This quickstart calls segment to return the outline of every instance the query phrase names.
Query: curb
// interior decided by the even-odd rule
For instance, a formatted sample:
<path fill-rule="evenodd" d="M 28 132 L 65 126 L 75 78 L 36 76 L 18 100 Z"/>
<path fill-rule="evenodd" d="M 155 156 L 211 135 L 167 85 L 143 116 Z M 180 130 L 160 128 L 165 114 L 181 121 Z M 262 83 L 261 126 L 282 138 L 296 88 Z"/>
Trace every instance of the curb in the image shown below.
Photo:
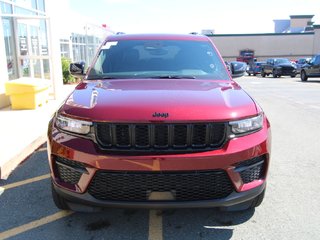
<path fill-rule="evenodd" d="M 37 149 L 46 142 L 47 138 L 46 134 L 44 134 L 39 137 L 26 146 L 22 151 L 12 158 L 10 159 L 1 166 L 0 167 L 0 179 L 5 180 L 6 180 L 15 168 L 22 162 L 27 158 Z"/>

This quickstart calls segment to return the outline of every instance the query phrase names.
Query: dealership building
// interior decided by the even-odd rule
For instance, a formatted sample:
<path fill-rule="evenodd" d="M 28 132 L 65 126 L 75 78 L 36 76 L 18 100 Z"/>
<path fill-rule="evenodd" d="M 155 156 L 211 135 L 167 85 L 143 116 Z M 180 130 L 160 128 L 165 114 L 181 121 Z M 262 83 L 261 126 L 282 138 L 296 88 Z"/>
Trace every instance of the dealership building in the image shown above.
<path fill-rule="evenodd" d="M 10 105 L 10 99 L 5 93 L 5 82 L 23 78 L 40 79 L 47 79 L 51 84 L 50 90 L 53 97 L 57 97 L 61 92 L 62 82 L 61 57 L 65 56 L 73 61 L 84 61 L 88 64 L 92 59 L 96 50 L 105 36 L 112 33 L 107 27 L 86 23 L 72 22 L 72 18 L 61 24 L 61 20 L 55 1 L 43 0 L 0 0 L 0 15 L 1 19 L 0 30 L 0 109 Z M 309 57 L 320 52 L 320 25 L 315 25 L 312 21 L 313 15 L 293 15 L 287 20 L 275 20 L 275 33 L 257 34 L 214 34 L 208 35 L 217 46 L 225 60 L 235 60 L 241 51 L 248 49 L 254 51 L 255 56 L 259 61 L 269 57 L 286 57 L 293 59 L 300 57 Z M 61 28 L 71 23 L 72 29 L 61 33 Z"/>
<path fill-rule="evenodd" d="M 274 20 L 275 26 L 275 33 L 253 34 L 212 34 L 208 35 L 216 45 L 224 59 L 228 61 L 234 60 L 239 56 L 241 51 L 246 51 L 246 50 L 254 52 L 254 54 L 258 61 L 261 61 L 271 57 L 285 57 L 294 60 L 303 57 L 310 57 L 320 52 L 320 25 L 317 25 L 312 22 L 313 15 L 293 15 L 288 19 Z"/>

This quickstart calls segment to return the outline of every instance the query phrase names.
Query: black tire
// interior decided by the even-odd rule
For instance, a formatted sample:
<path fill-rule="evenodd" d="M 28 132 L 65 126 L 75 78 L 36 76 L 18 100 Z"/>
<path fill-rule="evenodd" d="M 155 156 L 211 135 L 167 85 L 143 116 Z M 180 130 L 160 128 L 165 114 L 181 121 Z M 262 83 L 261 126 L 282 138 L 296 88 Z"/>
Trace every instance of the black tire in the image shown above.
<path fill-rule="evenodd" d="M 256 76 L 256 73 L 253 73 L 253 76 Z"/>
<path fill-rule="evenodd" d="M 295 75 L 291 75 L 291 78 L 295 78 L 297 76 Z"/>
<path fill-rule="evenodd" d="M 251 73 L 248 73 L 249 76 L 251 76 Z"/>
<path fill-rule="evenodd" d="M 277 78 L 278 76 L 275 71 L 274 69 L 272 72 L 272 74 L 273 78 Z"/>
<path fill-rule="evenodd" d="M 55 190 L 53 184 L 54 183 L 51 183 L 52 197 L 54 202 L 56 206 L 56 207 L 62 210 L 68 210 L 70 209 L 68 205 L 66 200 L 59 195 L 58 194 Z"/>
<path fill-rule="evenodd" d="M 261 76 L 263 77 L 267 76 L 266 75 L 263 69 L 261 71 Z"/>
<path fill-rule="evenodd" d="M 303 70 L 302 70 L 300 75 L 301 81 L 305 82 L 306 80 L 307 82 L 308 77 L 305 71 Z"/>

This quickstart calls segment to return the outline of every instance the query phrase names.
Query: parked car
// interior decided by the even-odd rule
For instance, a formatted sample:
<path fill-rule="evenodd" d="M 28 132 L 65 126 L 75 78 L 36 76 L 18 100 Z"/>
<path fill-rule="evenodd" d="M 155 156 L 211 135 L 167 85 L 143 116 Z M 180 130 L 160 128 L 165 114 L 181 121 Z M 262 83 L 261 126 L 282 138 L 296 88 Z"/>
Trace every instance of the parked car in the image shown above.
<path fill-rule="evenodd" d="M 297 73 L 300 73 L 301 70 L 303 65 L 304 65 L 310 61 L 310 58 L 299 58 L 296 62 Z"/>
<path fill-rule="evenodd" d="M 247 71 L 246 71 L 249 76 L 251 76 L 251 74 L 255 76 L 256 76 L 256 75 L 261 73 L 261 65 L 266 63 L 264 62 L 255 62 L 249 65 L 248 66 Z"/>
<path fill-rule="evenodd" d="M 225 64 L 228 71 L 231 72 L 231 67 L 229 62 L 228 61 L 224 61 Z"/>
<path fill-rule="evenodd" d="M 260 106 L 233 80 L 231 76 L 242 76 L 245 72 L 242 63 L 230 63 L 231 74 L 227 69 L 213 43 L 208 37 L 200 35 L 149 34 L 133 35 L 122 34 L 107 37 L 83 80 L 57 111 L 49 123 L 48 132 L 48 152 L 52 181 L 52 196 L 57 207 L 61 209 L 71 209 L 79 211 L 104 207 L 164 208 L 193 207 L 216 207 L 226 210 L 243 210 L 259 206 L 264 197 L 270 156 L 270 123 Z"/>
<path fill-rule="evenodd" d="M 271 73 L 274 78 L 275 78 L 283 76 L 288 76 L 295 77 L 297 73 L 296 68 L 288 59 L 284 58 L 269 58 L 271 59 L 267 59 L 266 63 L 261 65 L 261 75 L 262 77 L 269 76 Z"/>
<path fill-rule="evenodd" d="M 309 78 L 320 77 L 320 54 L 316 55 L 310 60 L 310 62 L 303 65 L 300 73 L 301 81 L 307 81 L 308 79 Z"/>

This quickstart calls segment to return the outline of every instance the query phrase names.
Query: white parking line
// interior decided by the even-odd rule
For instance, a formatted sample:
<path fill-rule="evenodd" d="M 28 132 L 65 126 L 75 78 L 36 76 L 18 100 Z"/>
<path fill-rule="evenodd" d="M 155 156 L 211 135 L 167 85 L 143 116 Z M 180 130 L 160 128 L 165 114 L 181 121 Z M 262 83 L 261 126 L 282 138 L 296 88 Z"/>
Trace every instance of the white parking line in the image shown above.
<path fill-rule="evenodd" d="M 68 216 L 74 213 L 75 212 L 69 211 L 61 211 L 52 215 L 36 220 L 26 224 L 20 226 L 15 228 L 10 229 L 6 231 L 0 233 L 0 239 L 6 239 L 17 235 L 30 230 L 41 226 L 52 222 L 57 220 Z"/>
<path fill-rule="evenodd" d="M 24 180 L 10 184 L 2 186 L 1 189 L 7 190 L 8 189 L 17 187 L 27 184 L 42 180 L 46 179 L 50 177 L 50 174 L 46 174 L 44 175 L 43 175 L 36 177 Z"/>
<path fill-rule="evenodd" d="M 37 148 L 36 152 L 47 151 L 47 147 L 43 147 L 38 149 Z"/>

